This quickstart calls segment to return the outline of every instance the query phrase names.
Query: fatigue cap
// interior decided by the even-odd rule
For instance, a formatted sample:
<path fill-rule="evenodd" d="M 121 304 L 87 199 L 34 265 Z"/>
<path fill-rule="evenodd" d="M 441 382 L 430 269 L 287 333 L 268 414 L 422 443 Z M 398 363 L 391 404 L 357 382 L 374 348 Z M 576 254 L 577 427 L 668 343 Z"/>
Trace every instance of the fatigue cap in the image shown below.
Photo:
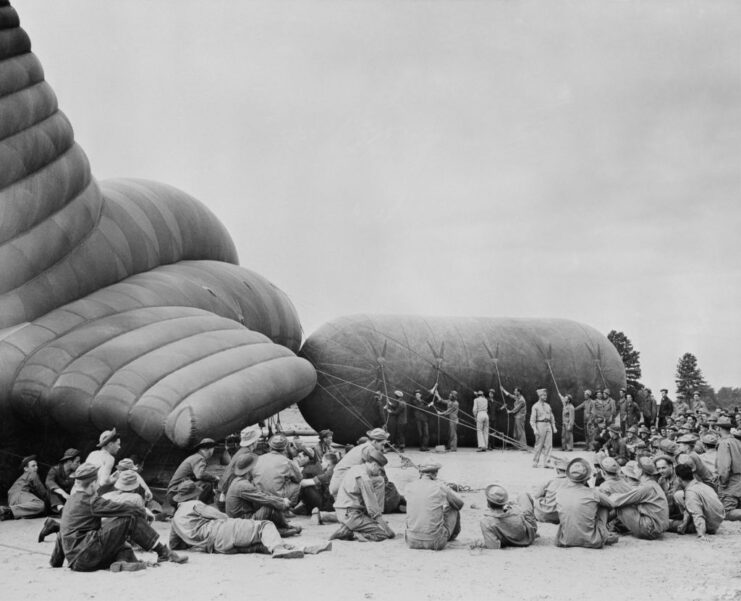
<path fill-rule="evenodd" d="M 325 439 L 328 437 L 333 436 L 333 431 L 329 429 L 324 429 L 319 432 L 319 435 L 320 439 Z"/>
<path fill-rule="evenodd" d="M 203 438 L 194 448 L 195 451 L 205 448 L 213 448 L 217 445 L 214 439 L 208 438 Z"/>
<path fill-rule="evenodd" d="M 588 462 L 582 458 L 575 458 L 568 464 L 566 472 L 569 479 L 576 483 L 583 483 L 587 481 L 591 474 L 591 468 Z"/>
<path fill-rule="evenodd" d="M 233 473 L 238 476 L 242 476 L 251 471 L 255 464 L 257 460 L 257 455 L 250 453 L 245 453 L 238 456 L 233 469 Z"/>
<path fill-rule="evenodd" d="M 656 476 L 657 472 L 656 467 L 654 463 L 650 458 L 646 457 L 640 457 L 637 462 L 644 475 L 651 476 Z"/>
<path fill-rule="evenodd" d="M 699 439 L 704 445 L 710 447 L 714 447 L 718 445 L 718 437 L 713 434 L 705 434 Z"/>
<path fill-rule="evenodd" d="M 201 494 L 200 490 L 192 480 L 185 480 L 177 486 L 176 492 L 173 496 L 173 500 L 178 503 L 182 503 L 196 498 Z"/>
<path fill-rule="evenodd" d="M 114 441 L 120 437 L 115 427 L 110 430 L 107 430 L 101 433 L 99 437 L 99 441 L 96 446 L 98 448 L 102 448 L 109 443 Z"/>
<path fill-rule="evenodd" d="M 139 487 L 139 480 L 135 471 L 127 470 L 122 472 L 121 472 L 114 485 L 115 489 L 125 492 L 129 492 L 135 490 Z"/>
<path fill-rule="evenodd" d="M 620 466 L 614 458 L 610 457 L 604 457 L 600 462 L 600 468 L 607 473 L 613 475 L 617 474 L 620 470 Z"/>
<path fill-rule="evenodd" d="M 99 466 L 89 463 L 84 463 L 78 467 L 72 475 L 72 479 L 78 480 L 82 482 L 94 479 L 96 478 L 99 470 Z"/>
<path fill-rule="evenodd" d="M 637 435 L 638 433 L 638 429 L 636 426 L 632 426 L 627 429 L 627 432 L 629 432 Z"/>
<path fill-rule="evenodd" d="M 717 427 L 730 430 L 733 427 L 730 418 L 727 416 L 723 416 L 719 417 L 716 423 Z"/>
<path fill-rule="evenodd" d="M 620 471 L 627 477 L 635 480 L 639 480 L 643 472 L 637 461 L 628 461 L 625 465 L 621 467 Z"/>
<path fill-rule="evenodd" d="M 116 468 L 119 472 L 122 472 L 132 470 L 136 471 L 136 466 L 133 460 L 129 458 L 124 458 L 119 461 Z"/>
<path fill-rule="evenodd" d="M 362 458 L 365 463 L 374 462 L 381 466 L 385 466 L 388 462 L 387 458 L 379 451 L 371 447 L 366 447 L 362 452 Z"/>
<path fill-rule="evenodd" d="M 80 452 L 74 448 L 68 448 L 64 453 L 59 462 L 60 463 L 73 459 L 80 456 Z"/>
<path fill-rule="evenodd" d="M 280 433 L 272 436 L 268 442 L 269 448 L 276 451 L 284 451 L 288 446 L 288 440 L 286 436 Z"/>
<path fill-rule="evenodd" d="M 436 473 L 442 468 L 441 464 L 434 462 L 429 462 L 420 465 L 418 469 L 420 473 Z"/>
<path fill-rule="evenodd" d="M 654 459 L 654 464 L 655 464 L 660 460 L 664 460 L 668 464 L 673 466 L 674 464 L 674 458 L 670 456 L 665 454 L 657 455 Z"/>
<path fill-rule="evenodd" d="M 665 453 L 671 455 L 676 455 L 679 449 L 678 445 L 674 441 L 667 439 L 663 439 L 659 445 L 659 449 Z"/>
<path fill-rule="evenodd" d="M 312 462 L 316 460 L 316 455 L 314 449 L 303 445 L 301 445 L 296 448 L 297 453 L 304 453 Z"/>
<path fill-rule="evenodd" d="M 498 484 L 491 484 L 485 488 L 485 495 L 488 502 L 493 505 L 502 506 L 506 504 L 508 500 L 508 494 L 505 488 Z"/>
<path fill-rule="evenodd" d="M 20 468 L 23 469 L 32 461 L 34 461 L 37 459 L 37 455 L 28 455 L 30 456 L 23 457 L 21 462 L 20 464 Z"/>
<path fill-rule="evenodd" d="M 676 442 L 683 444 L 687 444 L 692 445 L 696 443 L 699 439 L 699 437 L 692 433 L 687 433 L 677 438 Z"/>
<path fill-rule="evenodd" d="M 395 390 L 394 393 L 394 395 L 398 398 L 402 398 L 403 396 L 403 392 L 399 390 Z"/>
<path fill-rule="evenodd" d="M 386 440 L 389 438 L 389 434 L 385 430 L 381 428 L 374 428 L 374 429 L 367 431 L 366 434 L 367 437 L 372 440 Z"/>

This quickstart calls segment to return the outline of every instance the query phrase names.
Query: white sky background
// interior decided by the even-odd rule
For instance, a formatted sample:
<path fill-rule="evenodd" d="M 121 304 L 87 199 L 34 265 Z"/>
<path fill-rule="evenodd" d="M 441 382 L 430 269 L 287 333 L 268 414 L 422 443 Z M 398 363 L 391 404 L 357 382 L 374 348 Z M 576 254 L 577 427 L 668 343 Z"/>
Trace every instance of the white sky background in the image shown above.
<path fill-rule="evenodd" d="M 236 242 L 242 264 L 261 273 L 287 292 L 298 309 L 307 335 L 333 317 L 360 312 L 572 318 L 602 330 L 622 329 L 640 352 L 645 384 L 672 388 L 678 356 L 692 351 L 711 386 L 741 385 L 741 3 L 680 1 L 302 2 L 15 0 L 14 5 L 97 177 L 141 177 L 167 182 L 202 200 L 224 221 Z"/>

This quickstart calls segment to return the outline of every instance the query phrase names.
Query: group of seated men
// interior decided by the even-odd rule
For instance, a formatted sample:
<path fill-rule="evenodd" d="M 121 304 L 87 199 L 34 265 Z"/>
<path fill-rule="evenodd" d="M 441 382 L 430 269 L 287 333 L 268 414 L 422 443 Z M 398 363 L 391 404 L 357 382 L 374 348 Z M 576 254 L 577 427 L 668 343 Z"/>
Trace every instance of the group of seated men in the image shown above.
<path fill-rule="evenodd" d="M 406 510 L 406 544 L 411 548 L 440 550 L 459 535 L 462 498 L 437 477 L 441 465 L 430 461 L 418 467 L 421 477 L 408 485 L 402 498 L 385 474 L 388 432 L 377 427 L 341 458 L 333 451 L 331 431 L 322 431 L 317 447 L 307 447 L 278 433 L 270 438 L 267 453 L 257 455 L 256 447 L 262 433 L 255 427 L 241 432 L 240 447 L 219 479 L 206 469 L 217 443 L 209 438 L 201 441 L 175 471 L 165 494 L 171 517 L 169 541 L 162 541 L 150 524 L 156 514 L 165 515 L 130 459 L 115 460 L 121 446 L 116 429 L 102 433 L 96 449 L 82 465 L 76 449 L 67 450 L 42 484 L 34 456 L 22 459 L 23 473 L 11 489 L 8 507 L 0 508 L 3 518 L 32 517 L 48 506 L 61 513 L 61 520 L 47 519 L 38 539 L 58 531 L 51 565 L 62 566 L 65 559 L 72 570 L 137 570 L 148 566 L 134 555 L 131 542 L 157 554 L 157 560 L 184 563 L 188 557 L 177 553 L 184 548 L 219 553 L 265 553 L 288 559 L 331 549 L 331 540 L 381 541 L 396 537 L 383 514 L 396 510 Z M 484 491 L 488 510 L 480 523 L 483 547 L 528 546 L 537 538 L 537 522 L 558 523 L 556 545 L 597 548 L 616 542 L 620 533 L 653 540 L 665 532 L 694 533 L 703 538 L 715 532 L 723 520 L 741 520 L 741 436 L 727 416 L 721 416 L 702 438 L 692 431 L 641 445 L 641 434 L 629 428 L 624 438 L 617 428 L 606 428 L 607 436 L 595 456 L 594 467 L 583 458 L 554 460 L 557 475 L 538 489 L 511 500 L 504 486 L 493 483 Z M 316 523 L 338 523 L 326 543 L 300 547 L 283 540 L 302 531 L 287 519 L 303 510 Z"/>

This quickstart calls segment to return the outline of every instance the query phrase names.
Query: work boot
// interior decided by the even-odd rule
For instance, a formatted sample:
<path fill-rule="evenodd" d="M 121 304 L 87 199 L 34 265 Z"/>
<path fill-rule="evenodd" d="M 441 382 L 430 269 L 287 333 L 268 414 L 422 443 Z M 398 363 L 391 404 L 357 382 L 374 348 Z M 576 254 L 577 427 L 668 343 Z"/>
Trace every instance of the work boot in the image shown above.
<path fill-rule="evenodd" d="M 281 558 L 285 559 L 296 558 L 303 558 L 304 554 L 303 550 L 295 548 L 288 546 L 280 546 L 273 550 L 272 557 L 275 558 Z"/>
<path fill-rule="evenodd" d="M 306 554 L 318 554 L 325 551 L 332 551 L 332 541 L 327 541 L 324 543 L 307 546 L 304 547 L 303 552 Z"/>
<path fill-rule="evenodd" d="M 166 545 L 159 543 L 154 549 L 157 553 L 157 560 L 159 563 L 168 562 L 168 561 L 173 563 L 182 564 L 187 562 L 189 558 L 187 556 L 181 555 L 172 550 Z"/>
<path fill-rule="evenodd" d="M 113 572 L 124 572 L 122 571 L 130 572 L 143 570 L 147 568 L 146 562 L 138 561 L 134 562 L 120 561 L 112 563 L 109 569 Z"/>
<path fill-rule="evenodd" d="M 38 541 L 39 543 L 44 541 L 45 537 L 53 533 L 60 531 L 60 523 L 52 518 L 47 518 L 44 523 L 42 528 L 38 536 Z"/>
<path fill-rule="evenodd" d="M 13 520 L 14 516 L 12 512 L 9 507 L 5 506 L 0 506 L 0 521 L 9 520 Z"/>
<path fill-rule="evenodd" d="M 279 535 L 283 538 L 285 538 L 299 535 L 303 529 L 299 526 L 290 525 L 286 528 L 279 528 L 278 531 Z"/>
<path fill-rule="evenodd" d="M 605 540 L 605 545 L 612 545 L 618 542 L 619 538 L 617 534 L 610 532 L 607 536 Z"/>

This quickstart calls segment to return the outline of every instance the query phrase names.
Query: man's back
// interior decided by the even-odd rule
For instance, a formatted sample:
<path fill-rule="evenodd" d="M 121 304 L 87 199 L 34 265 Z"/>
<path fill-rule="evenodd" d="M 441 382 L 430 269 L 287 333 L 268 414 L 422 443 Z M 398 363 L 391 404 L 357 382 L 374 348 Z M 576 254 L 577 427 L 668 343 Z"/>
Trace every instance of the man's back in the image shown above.
<path fill-rule="evenodd" d="M 300 488 L 299 483 L 302 478 L 299 468 L 289 459 L 280 453 L 272 451 L 264 455 L 259 456 L 253 469 L 253 483 L 264 491 L 277 496 L 289 498 L 292 504 L 297 501 Z"/>
<path fill-rule="evenodd" d="M 336 497 L 340 486 L 343 480 L 345 473 L 353 466 L 359 465 L 363 462 L 362 457 L 363 450 L 372 446 L 371 442 L 367 442 L 354 447 L 349 451 L 344 456 L 335 467 L 330 483 L 329 490 L 332 496 Z"/>
<path fill-rule="evenodd" d="M 601 493 L 584 485 L 568 481 L 558 492 L 556 498 L 560 524 L 556 536 L 556 545 L 566 547 L 577 546 L 591 548 L 600 548 L 604 545 L 607 534 L 606 526 L 598 520 L 598 513 Z"/>
<path fill-rule="evenodd" d="M 406 525 L 407 529 L 414 537 L 419 539 L 430 538 L 443 527 L 444 519 L 444 510 L 448 503 L 442 483 L 426 478 L 421 478 L 410 483 L 406 488 L 405 495 L 407 502 L 407 514 Z"/>

